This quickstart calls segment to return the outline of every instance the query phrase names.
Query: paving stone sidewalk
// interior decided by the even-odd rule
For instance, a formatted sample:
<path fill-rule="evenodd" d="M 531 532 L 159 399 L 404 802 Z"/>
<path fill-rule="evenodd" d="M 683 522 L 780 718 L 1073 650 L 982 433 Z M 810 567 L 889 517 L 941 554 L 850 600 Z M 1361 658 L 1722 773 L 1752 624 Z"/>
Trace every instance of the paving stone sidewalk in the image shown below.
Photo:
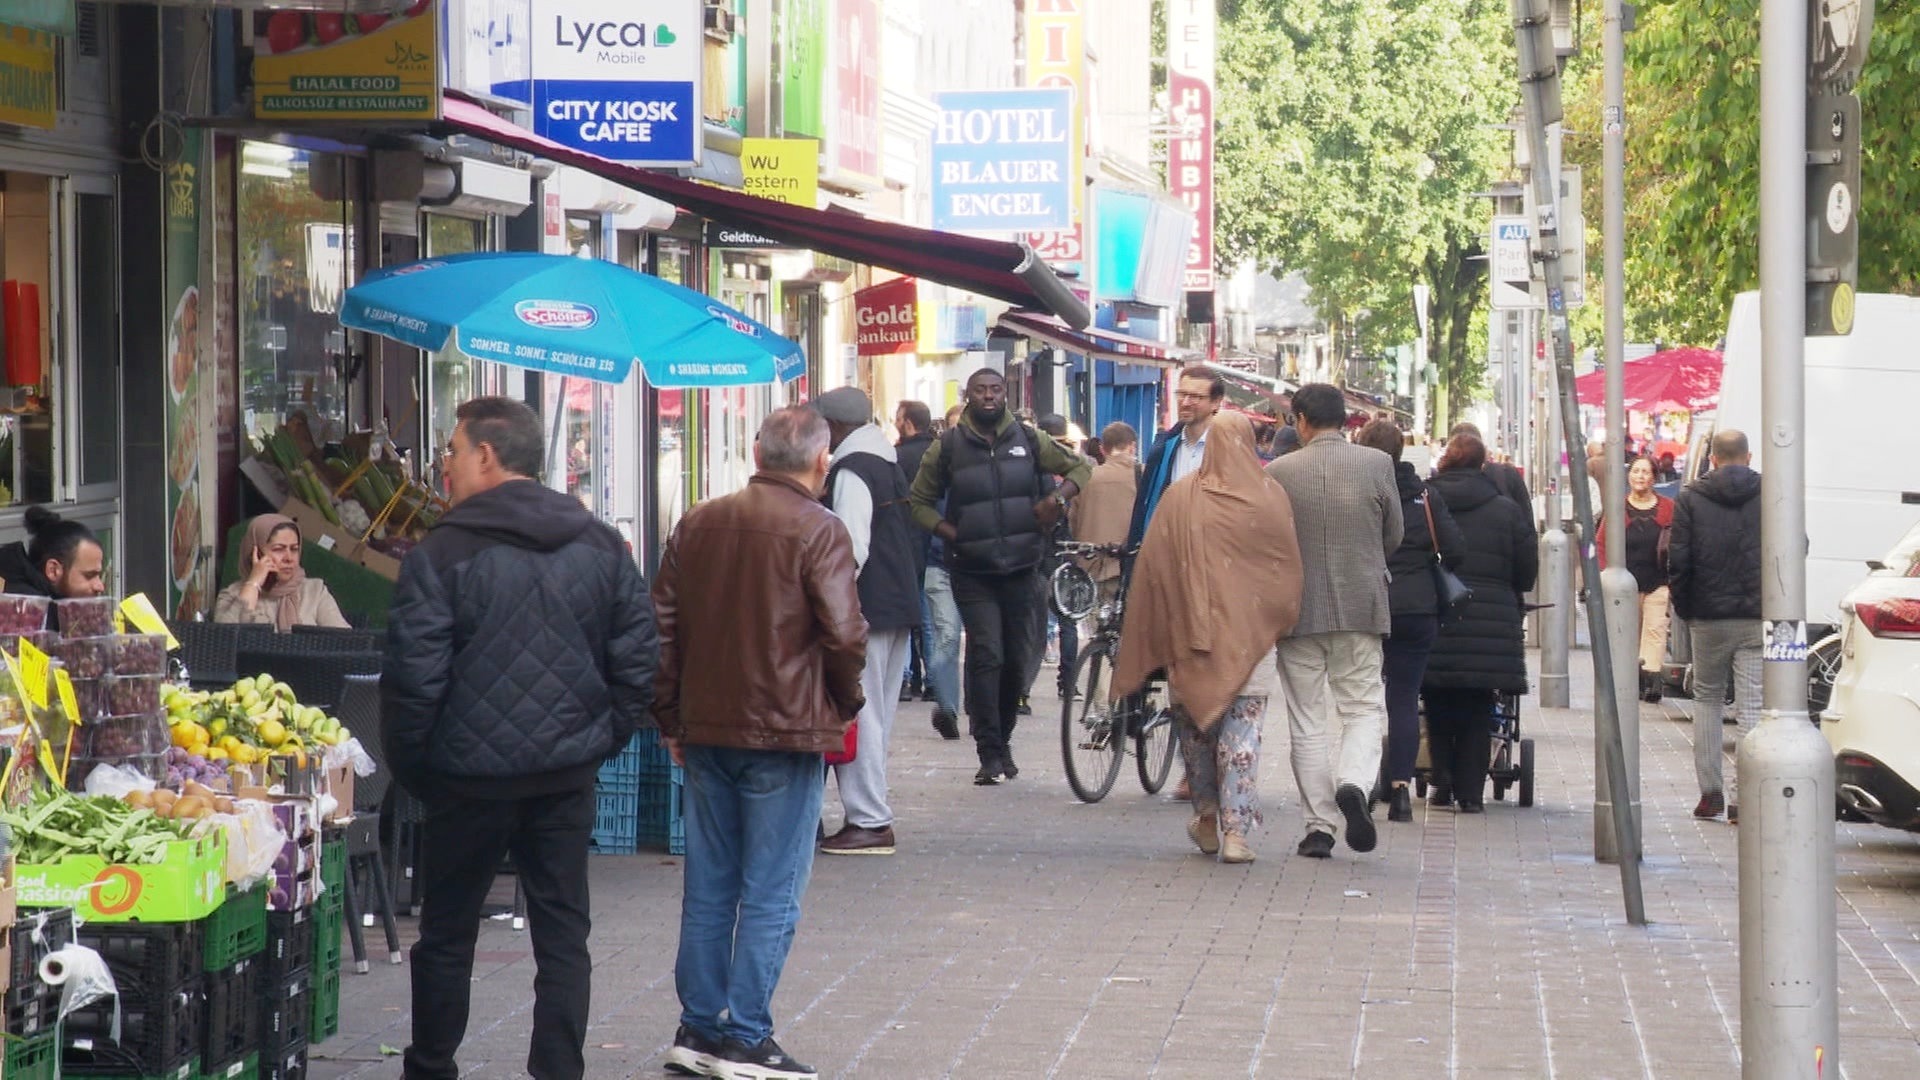
<path fill-rule="evenodd" d="M 900 850 L 893 858 L 820 858 L 774 1011 L 781 1043 L 829 1077 L 1439 1077 L 1502 1078 L 1721 1077 L 1738 1075 L 1737 826 L 1692 819 L 1691 729 L 1677 703 L 1642 708 L 1646 929 L 1625 923 L 1617 868 L 1591 859 L 1593 750 L 1588 655 L 1575 654 L 1574 711 L 1524 706 L 1524 729 L 1538 744 L 1538 805 L 1524 810 L 1490 801 L 1482 817 L 1419 806 L 1413 824 L 1380 823 L 1379 849 L 1318 862 L 1293 855 L 1301 829 L 1283 722 L 1269 716 L 1261 772 L 1266 821 L 1252 866 L 1223 866 L 1196 854 L 1184 835 L 1186 808 L 1142 793 L 1129 765 L 1104 803 L 1078 804 L 1060 773 L 1058 703 L 1041 697 L 1015 739 L 1022 777 L 995 788 L 974 788 L 971 743 L 945 743 L 929 728 L 927 704 L 904 705 L 891 768 Z M 1920 838 L 1868 826 L 1839 826 L 1840 1076 L 1865 1079 L 1920 1075 Z M 596 972 L 587 1071 L 594 1078 L 657 1077 L 678 1016 L 672 976 L 682 875 L 677 857 L 597 857 L 592 870 Z M 463 1070 L 473 1078 L 523 1077 L 534 968 L 527 935 L 495 921 L 482 927 Z M 342 1033 L 315 1051 L 314 1079 L 396 1077 L 409 1026 L 407 967 L 376 962 L 371 975 L 343 975 Z"/>

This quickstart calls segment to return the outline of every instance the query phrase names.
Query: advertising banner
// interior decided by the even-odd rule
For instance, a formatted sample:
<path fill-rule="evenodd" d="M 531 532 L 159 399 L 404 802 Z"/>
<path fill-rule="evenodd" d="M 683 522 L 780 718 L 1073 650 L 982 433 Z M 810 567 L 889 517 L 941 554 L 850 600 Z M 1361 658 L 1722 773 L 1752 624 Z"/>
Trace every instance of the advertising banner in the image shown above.
<path fill-rule="evenodd" d="M 204 132 L 190 128 L 183 130 L 181 153 L 165 172 L 164 294 L 170 314 L 166 335 L 168 393 L 164 399 L 167 472 L 166 503 L 169 511 L 167 611 L 190 618 L 211 603 L 213 566 L 202 538 L 205 534 L 201 432 L 212 428 L 203 405 L 212 399 L 218 387 L 202 346 L 200 273 Z"/>
<path fill-rule="evenodd" d="M 1214 0 L 1167 0 L 1170 120 L 1175 133 L 1169 139 L 1167 188 L 1194 213 L 1195 225 L 1184 272 L 1184 286 L 1187 291 L 1206 292 L 1214 290 L 1214 107 L 1216 20 Z"/>
<path fill-rule="evenodd" d="M 701 86 L 703 79 L 704 20 L 701 0 L 534 0 L 532 90 L 535 133 L 569 147 L 619 161 L 658 166 L 698 165 L 702 144 Z"/>
<path fill-rule="evenodd" d="M 828 145 L 832 172 L 877 184 L 881 174 L 881 41 L 884 31 L 879 0 L 834 0 L 834 34 L 830 44 L 833 112 Z"/>
<path fill-rule="evenodd" d="M 812 139 L 794 138 L 786 139 L 746 138 L 742 140 L 741 159 L 745 193 L 788 204 L 815 208 L 817 204 L 819 169 L 819 143 Z"/>
<path fill-rule="evenodd" d="M 780 35 L 782 62 L 782 130 L 787 135 L 823 138 L 827 135 L 823 105 L 827 60 L 827 0 L 786 0 L 782 6 L 783 27 Z"/>
<path fill-rule="evenodd" d="M 1074 140 L 1074 95 L 1066 88 L 944 92 L 934 97 L 939 111 L 932 147 L 934 228 L 971 232 L 1011 232 L 1061 228 L 1071 225 L 1078 145 Z"/>
<path fill-rule="evenodd" d="M 919 338 L 917 278 L 902 278 L 869 287 L 854 293 L 857 354 L 861 356 L 887 355 L 914 352 Z"/>
<path fill-rule="evenodd" d="M 43 129 L 55 128 L 57 120 L 56 66 L 56 40 L 47 33 L 0 24 L 0 123 Z"/>
<path fill-rule="evenodd" d="M 330 120 L 432 120 L 440 117 L 441 43 L 439 9 L 429 0 L 419 0 L 400 14 L 388 15 L 283 10 L 255 15 L 255 115 L 260 118 Z"/>
<path fill-rule="evenodd" d="M 1083 205 L 1083 174 L 1087 138 L 1086 113 L 1088 106 L 1089 77 L 1087 62 L 1085 15 L 1086 0 L 1031 0 L 1026 7 L 1025 27 L 1027 83 L 1028 87 L 1064 89 L 1072 92 L 1071 118 L 1070 204 L 1068 219 L 1060 229 L 1028 235 L 1025 239 L 1047 262 L 1059 267 L 1077 267 L 1085 253 Z"/>

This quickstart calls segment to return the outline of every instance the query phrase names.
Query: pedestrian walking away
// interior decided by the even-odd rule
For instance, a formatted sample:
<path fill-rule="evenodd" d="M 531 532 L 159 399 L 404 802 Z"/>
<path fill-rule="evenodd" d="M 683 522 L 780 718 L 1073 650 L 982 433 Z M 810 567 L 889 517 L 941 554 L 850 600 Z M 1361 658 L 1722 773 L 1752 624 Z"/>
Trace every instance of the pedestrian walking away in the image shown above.
<path fill-rule="evenodd" d="M 1723 782 L 1723 718 L 1728 684 L 1732 679 L 1737 723 L 1735 742 L 1751 730 L 1760 706 L 1762 638 L 1761 609 L 1761 476 L 1750 467 L 1751 455 L 1746 435 L 1730 428 L 1715 433 L 1710 442 L 1711 472 L 1682 490 L 1674 505 L 1668 556 L 1672 607 L 1689 629 L 1693 670 L 1692 708 L 1695 770 L 1701 795 L 1694 816 L 1708 820 L 1724 814 L 1737 821 L 1737 800 L 1734 785 Z"/>
<path fill-rule="evenodd" d="M 1626 502 L 1625 565 L 1635 578 L 1639 599 L 1639 685 L 1641 700 L 1656 704 L 1662 697 L 1669 621 L 1670 589 L 1668 582 L 1668 558 L 1674 502 L 1654 491 L 1656 473 L 1652 460 L 1641 456 L 1628 469 L 1628 492 Z M 1602 567 L 1606 567 L 1607 522 L 1604 518 L 1596 524 L 1597 548 Z"/>
<path fill-rule="evenodd" d="M 1254 861 L 1250 838 L 1263 821 L 1257 787 L 1261 728 L 1268 697 L 1247 692 L 1259 666 L 1299 619 L 1303 578 L 1287 492 L 1261 470 L 1249 421 L 1235 413 L 1217 418 L 1200 470 L 1167 489 L 1137 557 L 1128 595 L 1128 632 L 1123 634 L 1113 679 L 1113 701 L 1140 690 L 1156 670 L 1164 669 L 1178 714 L 1194 813 L 1186 831 L 1201 852 L 1234 864 Z"/>
<path fill-rule="evenodd" d="M 1050 626 L 1057 632 L 1058 653 L 1055 658 L 1057 678 L 1057 696 L 1064 699 L 1072 696 L 1071 676 L 1078 653 L 1078 627 L 1076 623 L 1057 619 L 1048 603 L 1043 603 L 1038 606 L 1036 631 L 1044 647 Z M 1044 584 L 1059 564 L 1058 543 L 1075 539 L 1071 527 L 1072 508 L 1080 501 L 1077 495 L 1067 503 L 1068 512 L 1048 531 L 1047 552 L 1039 566 Z M 1050 414 L 1039 419 L 1036 426 L 1062 446 L 1071 446 L 1067 420 L 1058 414 Z M 1029 699 L 1041 665 L 1037 663 L 1030 667 L 1021 700 L 1020 715 L 1030 715 Z M 1060 482 L 1056 476 L 1046 476 L 1042 482 L 1052 489 L 1058 489 Z M 1097 467 L 1088 459 L 1089 470 Z"/>
<path fill-rule="evenodd" d="M 961 619 L 954 603 L 942 545 L 937 537 L 926 533 L 921 539 L 923 621 L 920 634 L 923 675 L 923 699 L 935 702 L 931 724 L 945 739 L 959 739 L 957 720 L 960 710 L 960 661 Z M 910 486 L 916 477 L 925 454 L 936 438 L 929 407 L 918 401 L 903 401 L 896 409 L 895 424 L 902 437 L 896 448 L 901 468 Z"/>
<path fill-rule="evenodd" d="M 1473 593 L 1462 614 L 1441 624 L 1421 682 L 1434 781 L 1429 800 L 1438 807 L 1455 801 L 1463 813 L 1482 813 L 1491 746 L 1491 732 L 1497 693 L 1523 694 L 1528 688 L 1524 649 L 1523 596 L 1533 587 L 1538 570 L 1538 545 L 1525 510 L 1503 494 L 1485 468 L 1486 447 L 1476 436 L 1461 434 L 1450 440 L 1431 482 L 1464 538 L 1466 556 L 1456 573 Z"/>
<path fill-rule="evenodd" d="M 682 519 L 664 549 L 654 592 L 662 643 L 654 713 L 664 742 L 685 771 L 686 858 L 675 982 L 682 1013 L 665 1065 L 680 1074 L 780 1080 L 810 1080 L 815 1070 L 794 1060 L 775 1040 L 771 1003 L 792 943 L 813 864 L 825 782 L 824 752 L 842 747 L 847 726 L 862 712 L 866 641 L 852 540 L 844 523 L 820 503 L 830 468 L 829 425 L 812 407 L 794 406 L 771 413 L 754 442 L 757 471 L 742 491 L 698 505 Z"/>
<path fill-rule="evenodd" d="M 826 488 L 829 507 L 847 528 L 858 575 L 858 591 L 868 633 L 862 680 L 865 704 L 857 720 L 854 760 L 834 766 L 845 814 L 841 829 L 823 841 L 822 850 L 831 854 L 892 854 L 895 849 L 894 816 L 888 800 L 887 762 L 912 630 L 922 622 L 922 543 L 908 515 L 908 482 L 880 428 L 872 420 L 872 403 L 863 390 L 843 386 L 821 396 L 812 405 L 828 423 L 832 455 Z"/>
<path fill-rule="evenodd" d="M 650 711 L 656 664 L 655 624 L 646 587 L 619 534 L 570 497 L 540 485 L 544 444 L 537 415 L 511 398 L 485 397 L 462 403 L 444 458 L 452 508 L 402 565 L 389 617 L 387 654 L 381 679 L 385 754 L 397 781 L 427 805 L 420 869 L 423 891 L 419 939 L 412 952 L 412 1040 L 402 1062 L 406 1080 L 456 1080 L 456 1055 L 467 1029 L 475 948 L 483 904 L 504 856 L 510 854 L 525 898 L 536 968 L 531 1045 L 525 1069 L 536 1080 L 581 1080 L 592 976 L 587 858 L 596 809 L 594 785 L 599 767 L 622 750 Z"/>
<path fill-rule="evenodd" d="M 1072 503 L 1069 514 L 1072 535 L 1080 542 L 1097 545 L 1125 545 L 1138 489 L 1139 468 L 1137 461 L 1138 437 L 1131 426 L 1117 420 L 1105 427 L 1100 440 L 1106 461 L 1092 469 L 1088 486 Z M 1122 568 L 1120 559 L 1104 555 L 1087 557 L 1084 567 L 1098 587 L 1101 601 L 1111 601 L 1117 594 Z"/>
<path fill-rule="evenodd" d="M 1288 697 L 1292 764 L 1304 807 L 1307 831 L 1298 850 L 1308 857 L 1329 857 L 1341 821 L 1348 846 L 1359 853 L 1372 850 L 1378 838 L 1371 818 L 1370 793 L 1376 783 L 1387 728 L 1382 639 L 1391 630 L 1387 560 L 1403 538 L 1401 503 L 1393 463 L 1376 450 L 1345 441 L 1347 410 L 1341 390 L 1328 384 L 1307 384 L 1294 393 L 1293 408 L 1302 448 L 1269 464 L 1266 471 L 1286 489 L 1292 506 L 1305 577 L 1299 625 L 1278 647 L 1278 669 Z"/>
<path fill-rule="evenodd" d="M 1529 525 L 1537 533 L 1532 497 L 1523 475 L 1518 468 L 1509 462 L 1494 460 L 1490 452 L 1483 470 L 1499 492 L 1526 511 Z M 1455 424 L 1448 433 L 1448 440 L 1463 433 L 1481 440 L 1484 447 L 1486 441 L 1477 425 L 1464 421 Z"/>
<path fill-rule="evenodd" d="M 1038 661 L 1035 611 L 1043 602 L 1044 581 L 1038 573 L 1052 526 L 1063 518 L 1067 504 L 1088 481 L 1091 469 L 1077 453 L 1015 418 L 1007 406 L 1005 378 L 986 367 L 967 379 L 967 405 L 959 421 L 926 451 L 911 492 L 914 522 L 942 539 L 954 595 L 966 630 L 965 703 L 980 764 L 974 782 L 987 786 L 1019 775 L 1011 753 L 1011 740 L 1030 665 Z M 1064 481 L 1049 494 L 1042 481 L 1049 474 Z"/>
<path fill-rule="evenodd" d="M 1410 822 L 1413 816 L 1410 786 L 1418 754 L 1420 735 L 1420 690 L 1432 647 L 1440 631 L 1441 607 L 1433 571 L 1436 558 L 1447 570 L 1457 572 L 1467 556 L 1467 544 L 1445 502 L 1430 485 L 1422 481 L 1413 465 L 1401 459 L 1406 439 L 1397 424 L 1376 419 L 1356 434 L 1355 443 L 1382 451 L 1393 461 L 1404 525 L 1402 542 L 1388 558 L 1391 631 L 1383 646 L 1383 670 L 1388 716 L 1386 764 L 1390 822 Z"/>
<path fill-rule="evenodd" d="M 921 457 L 934 438 L 930 408 L 925 403 L 917 401 L 901 401 L 895 408 L 893 422 L 898 438 L 894 445 L 897 461 L 909 485 L 916 474 Z M 908 666 L 902 689 L 901 701 L 937 701 L 927 664 L 933 636 L 923 588 L 921 598 L 921 621 L 912 628 Z M 915 542 L 922 576 L 926 566 L 928 537 L 915 530 Z"/>

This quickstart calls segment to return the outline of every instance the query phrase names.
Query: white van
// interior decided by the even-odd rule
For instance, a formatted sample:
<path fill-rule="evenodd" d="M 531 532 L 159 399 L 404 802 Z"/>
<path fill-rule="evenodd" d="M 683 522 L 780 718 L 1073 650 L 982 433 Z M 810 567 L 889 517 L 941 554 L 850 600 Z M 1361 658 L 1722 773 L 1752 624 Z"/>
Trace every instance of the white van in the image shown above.
<path fill-rule="evenodd" d="M 1920 298 L 1878 294 L 1859 294 L 1854 332 L 1845 337 L 1807 338 L 1805 352 L 1806 523 L 1810 548 L 1807 569 L 1807 619 L 1830 630 L 1842 625 L 1841 602 L 1873 562 L 1895 546 L 1920 517 L 1920 425 L 1916 425 L 1915 405 L 1920 402 Z M 1723 381 L 1714 427 L 1746 432 L 1754 455 L 1753 467 L 1765 473 L 1768 442 L 1762 425 L 1759 293 L 1746 291 L 1735 298 L 1725 342 Z"/>

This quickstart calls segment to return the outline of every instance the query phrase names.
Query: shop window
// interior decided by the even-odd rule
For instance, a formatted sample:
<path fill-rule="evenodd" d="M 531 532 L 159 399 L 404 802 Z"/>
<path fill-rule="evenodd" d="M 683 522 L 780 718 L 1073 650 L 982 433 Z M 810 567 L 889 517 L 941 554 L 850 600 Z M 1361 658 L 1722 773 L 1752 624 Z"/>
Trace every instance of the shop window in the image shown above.
<path fill-rule="evenodd" d="M 53 432 L 56 387 L 50 377 L 54 324 L 57 313 L 52 240 L 53 232 L 54 182 L 47 177 L 18 172 L 0 173 L 0 340 L 4 345 L 4 389 L 0 389 L 0 504 L 52 501 L 55 489 L 55 446 Z"/>
<path fill-rule="evenodd" d="M 341 297 L 356 279 L 354 222 L 360 209 L 351 195 L 358 187 L 358 161 L 272 143 L 243 142 L 237 190 L 241 353 L 240 401 L 244 430 L 255 439 L 269 433 L 295 412 L 306 412 L 316 442 L 344 435 L 347 418 L 345 367 L 347 338 L 338 320 Z"/>
<path fill-rule="evenodd" d="M 688 398 L 698 398 L 696 393 L 680 390 L 658 390 L 657 395 L 657 467 L 655 488 L 657 497 L 658 533 L 661 538 L 669 537 L 682 515 L 698 499 L 697 456 L 689 451 L 690 421 L 697 419 L 689 415 Z M 691 288 L 700 288 L 693 278 L 693 256 L 689 245 L 679 240 L 662 238 L 657 241 L 654 273 L 664 280 Z"/>
<path fill-rule="evenodd" d="M 427 424 L 431 433 L 430 446 L 441 447 L 448 445 L 457 422 L 456 409 L 463 402 L 492 391 L 484 385 L 490 364 L 474 360 L 459 350 L 454 340 L 457 335 L 450 335 L 446 347 L 428 356 Z M 441 214 L 430 214 L 425 217 L 426 257 L 469 253 L 487 250 L 487 227 L 485 223 Z"/>
<path fill-rule="evenodd" d="M 568 376 L 543 376 L 545 426 L 548 440 L 548 484 L 577 498 L 587 509 L 607 518 L 612 510 L 604 504 L 604 483 L 609 465 L 603 444 L 605 431 L 603 415 L 611 388 L 591 380 Z M 566 219 L 568 252 L 583 259 L 601 257 L 603 236 L 599 217 L 569 214 Z"/>
<path fill-rule="evenodd" d="M 120 405 L 118 350 L 119 317 L 117 307 L 118 281 L 116 208 L 112 196 L 83 194 L 76 197 L 78 369 L 79 381 L 77 402 L 80 410 L 80 484 L 112 484 L 119 479 Z"/>

